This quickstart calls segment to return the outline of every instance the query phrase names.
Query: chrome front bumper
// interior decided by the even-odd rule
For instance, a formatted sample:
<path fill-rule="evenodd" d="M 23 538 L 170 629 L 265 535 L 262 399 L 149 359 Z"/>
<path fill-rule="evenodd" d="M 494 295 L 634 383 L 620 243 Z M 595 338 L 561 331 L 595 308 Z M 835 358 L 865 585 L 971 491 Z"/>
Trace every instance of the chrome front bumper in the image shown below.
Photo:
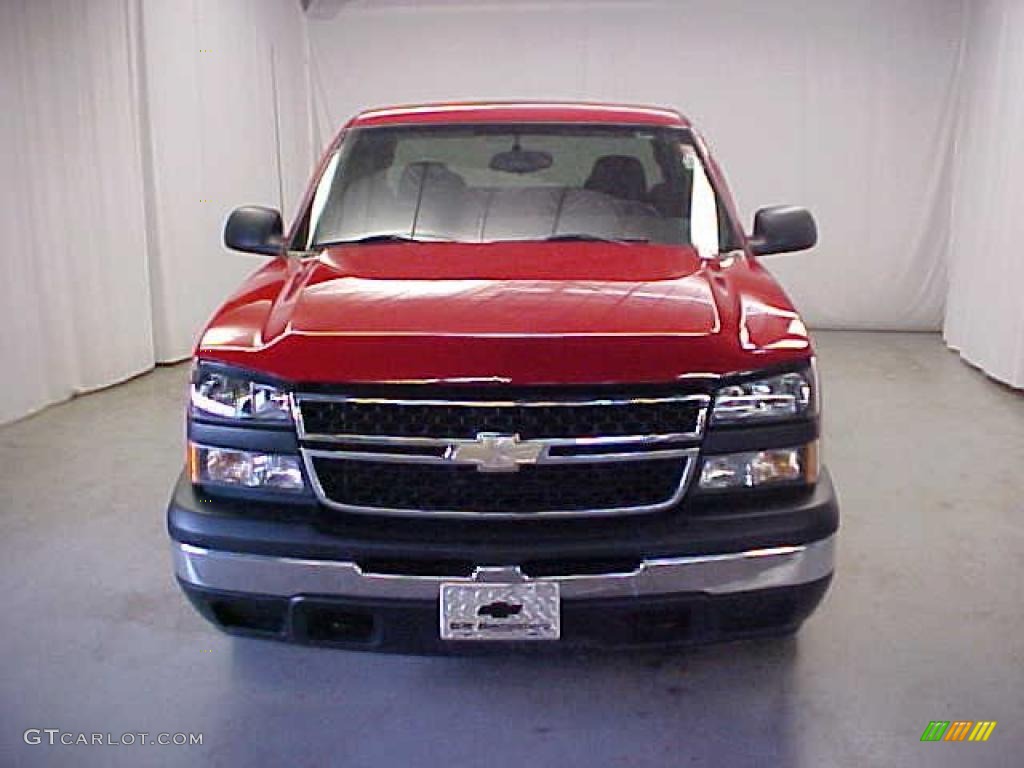
<path fill-rule="evenodd" d="M 288 558 L 210 550 L 176 542 L 172 545 L 176 574 L 184 584 L 203 589 L 281 597 L 313 595 L 355 598 L 436 600 L 442 583 L 519 583 L 533 581 L 516 566 L 477 567 L 471 577 L 422 576 L 368 573 L 352 562 Z M 835 535 L 806 544 L 730 553 L 646 560 L 633 572 L 553 576 L 535 580 L 559 583 L 562 597 L 570 600 L 697 593 L 723 595 L 807 584 L 827 577 L 833 572 Z"/>

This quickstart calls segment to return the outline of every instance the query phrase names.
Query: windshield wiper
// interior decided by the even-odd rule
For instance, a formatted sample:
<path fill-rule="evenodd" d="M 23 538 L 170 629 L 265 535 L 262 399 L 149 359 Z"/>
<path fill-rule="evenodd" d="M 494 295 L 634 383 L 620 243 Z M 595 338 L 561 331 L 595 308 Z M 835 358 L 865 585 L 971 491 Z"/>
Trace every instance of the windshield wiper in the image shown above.
<path fill-rule="evenodd" d="M 543 239 L 548 242 L 595 242 L 618 243 L 646 243 L 650 241 L 646 238 L 614 238 L 584 233 L 573 233 L 569 234 L 552 235 Z"/>
<path fill-rule="evenodd" d="M 316 243 L 313 247 L 324 248 L 346 245 L 384 243 L 417 243 L 456 242 L 453 240 L 435 236 L 417 237 L 395 233 L 370 235 L 358 238 Z M 568 234 L 553 235 L 538 239 L 545 242 L 597 242 L 621 244 L 642 243 L 651 242 L 646 238 L 614 238 L 584 233 L 572 233 Z M 518 239 L 499 241 L 487 241 L 490 242 L 525 242 Z"/>
<path fill-rule="evenodd" d="M 317 243 L 316 248 L 329 248 L 333 246 L 345 246 L 366 245 L 372 243 L 428 243 L 429 241 L 412 238 L 406 234 L 395 234 L 369 234 L 364 238 L 353 238 L 350 240 L 336 240 L 329 243 Z"/>

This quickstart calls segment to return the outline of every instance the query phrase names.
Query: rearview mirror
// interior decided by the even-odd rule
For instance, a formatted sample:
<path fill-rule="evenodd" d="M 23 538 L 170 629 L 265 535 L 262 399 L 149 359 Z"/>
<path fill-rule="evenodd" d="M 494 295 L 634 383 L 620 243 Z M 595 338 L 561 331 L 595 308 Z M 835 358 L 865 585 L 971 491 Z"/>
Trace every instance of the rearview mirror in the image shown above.
<path fill-rule="evenodd" d="M 245 252 L 276 256 L 283 252 L 283 227 L 281 214 L 277 210 L 260 206 L 245 206 L 236 209 L 229 215 L 224 230 L 224 245 L 231 249 Z"/>
<path fill-rule="evenodd" d="M 490 169 L 502 172 L 521 174 L 533 173 L 549 168 L 553 163 L 553 158 L 550 153 L 541 151 L 527 150 L 515 146 L 512 150 L 499 153 L 492 157 L 489 164 Z"/>
<path fill-rule="evenodd" d="M 789 206 L 774 206 L 760 209 L 755 216 L 753 234 L 749 240 L 754 255 L 762 255 L 800 251 L 813 247 L 817 241 L 817 227 L 812 214 L 804 208 Z"/>

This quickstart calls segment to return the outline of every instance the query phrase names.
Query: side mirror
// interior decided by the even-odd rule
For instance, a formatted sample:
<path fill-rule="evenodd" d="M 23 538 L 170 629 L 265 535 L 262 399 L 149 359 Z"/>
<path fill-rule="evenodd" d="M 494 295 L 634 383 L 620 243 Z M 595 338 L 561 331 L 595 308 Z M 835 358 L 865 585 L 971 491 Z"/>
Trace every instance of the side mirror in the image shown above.
<path fill-rule="evenodd" d="M 235 209 L 229 216 L 224 227 L 224 245 L 231 249 L 245 252 L 276 256 L 281 255 L 284 247 L 282 216 L 277 210 L 260 206 L 246 206 Z"/>
<path fill-rule="evenodd" d="M 753 234 L 749 240 L 754 255 L 762 255 L 800 251 L 813 247 L 817 241 L 817 229 L 815 221 L 810 212 L 803 208 L 790 206 L 776 206 L 761 209 L 755 214 Z"/>

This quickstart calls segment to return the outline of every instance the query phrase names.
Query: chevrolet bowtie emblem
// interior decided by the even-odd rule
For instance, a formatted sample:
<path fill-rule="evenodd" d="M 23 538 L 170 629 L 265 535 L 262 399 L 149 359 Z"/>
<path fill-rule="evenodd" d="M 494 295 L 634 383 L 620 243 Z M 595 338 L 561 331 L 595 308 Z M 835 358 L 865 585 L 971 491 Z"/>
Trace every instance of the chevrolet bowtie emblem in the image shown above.
<path fill-rule="evenodd" d="M 545 447 L 545 443 L 538 441 L 521 441 L 517 434 L 490 433 L 478 433 L 475 440 L 454 442 L 449 445 L 445 453 L 445 458 L 455 463 L 475 465 L 479 472 L 515 472 L 523 465 L 536 464 L 540 460 Z"/>

